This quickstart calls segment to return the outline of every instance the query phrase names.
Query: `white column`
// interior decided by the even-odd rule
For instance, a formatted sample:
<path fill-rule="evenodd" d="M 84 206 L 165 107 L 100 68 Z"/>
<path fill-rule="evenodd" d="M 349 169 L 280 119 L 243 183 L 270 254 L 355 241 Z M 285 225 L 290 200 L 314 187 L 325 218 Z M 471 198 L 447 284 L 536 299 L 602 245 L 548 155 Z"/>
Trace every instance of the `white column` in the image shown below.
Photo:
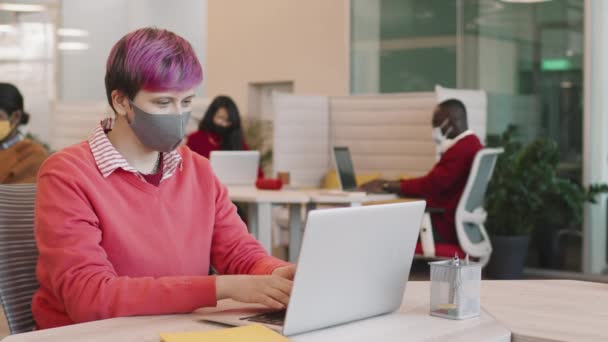
<path fill-rule="evenodd" d="M 351 1 L 351 71 L 351 92 L 356 94 L 367 93 L 378 93 L 380 90 L 380 23 L 381 18 L 380 7 L 380 0 L 375 0 L 355 1 Z"/>
<path fill-rule="evenodd" d="M 106 95 L 104 82 L 106 61 L 113 44 L 127 32 L 127 8 L 126 3 L 120 0 L 93 1 L 63 0 L 61 8 L 61 27 L 85 30 L 89 35 L 76 40 L 88 44 L 88 49 L 80 51 L 59 51 L 58 56 L 59 67 L 58 78 L 59 100 L 68 102 L 73 101 L 106 101 Z M 58 41 L 71 41 L 76 39 L 62 39 Z"/>
<path fill-rule="evenodd" d="M 608 24 L 606 20 L 608 16 L 608 1 L 602 0 L 585 0 L 585 44 L 584 89 L 585 93 L 584 112 L 584 181 L 586 185 L 594 183 L 608 182 L 608 103 L 606 99 L 608 95 L 608 36 Z M 598 273 L 606 270 L 607 226 L 606 217 L 607 219 L 606 196 L 600 196 L 596 205 L 586 205 L 585 214 L 583 248 L 583 271 L 587 273 Z"/>
<path fill-rule="evenodd" d="M 61 26 L 67 28 L 84 29 L 90 35 L 77 40 L 89 44 L 89 49 L 82 51 L 59 51 L 59 99 L 63 101 L 106 101 L 106 97 L 104 81 L 106 61 L 112 47 L 125 34 L 135 29 L 147 26 L 155 26 L 171 30 L 189 40 L 196 52 L 205 72 L 206 66 L 207 31 L 207 0 L 176 0 L 172 1 L 156 0 L 112 0 L 96 1 L 62 0 L 61 13 Z M 206 80 L 198 91 L 198 95 L 205 95 Z M 69 41 L 74 39 L 64 39 Z"/>

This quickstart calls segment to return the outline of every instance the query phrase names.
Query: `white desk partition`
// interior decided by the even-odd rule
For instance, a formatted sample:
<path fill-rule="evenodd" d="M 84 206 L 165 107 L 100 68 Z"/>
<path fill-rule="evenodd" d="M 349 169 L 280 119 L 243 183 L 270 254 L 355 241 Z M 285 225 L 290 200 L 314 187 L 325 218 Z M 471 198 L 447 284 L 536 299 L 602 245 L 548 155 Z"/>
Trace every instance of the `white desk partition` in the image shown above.
<path fill-rule="evenodd" d="M 435 93 L 429 92 L 419 93 L 366 95 L 330 97 L 331 143 L 337 146 L 349 146 L 355 168 L 358 173 L 380 173 L 383 177 L 396 178 L 404 174 L 412 176 L 420 176 L 429 171 L 435 162 L 435 147 L 431 135 L 431 124 L 433 108 L 436 103 Z"/>
<path fill-rule="evenodd" d="M 487 120 L 487 93 L 482 90 L 452 89 L 440 87 L 438 84 L 435 89 L 437 103 L 439 103 L 449 99 L 456 99 L 461 101 L 465 105 L 467 112 L 467 116 L 469 127 L 478 137 L 484 144 L 486 140 Z"/>
<path fill-rule="evenodd" d="M 487 95 L 485 91 L 452 89 L 436 86 L 436 92 L 340 96 L 334 97 L 274 94 L 275 117 L 274 128 L 274 171 L 290 171 L 293 185 L 300 186 L 316 186 L 333 164 L 330 152 L 332 146 L 344 145 L 350 148 L 357 173 L 380 173 L 383 177 L 394 178 L 402 175 L 419 176 L 426 174 L 433 166 L 437 158 L 435 146 L 431 137 L 431 121 L 434 107 L 440 102 L 452 98 L 461 100 L 467 108 L 469 125 L 482 141 L 486 140 Z"/>
<path fill-rule="evenodd" d="M 274 172 L 286 171 L 290 173 L 290 185 L 305 187 L 318 187 L 329 166 L 330 155 L 329 140 L 329 125 L 328 98 L 324 96 L 309 96 L 273 93 L 273 102 L 275 109 L 273 145 L 273 156 Z"/>

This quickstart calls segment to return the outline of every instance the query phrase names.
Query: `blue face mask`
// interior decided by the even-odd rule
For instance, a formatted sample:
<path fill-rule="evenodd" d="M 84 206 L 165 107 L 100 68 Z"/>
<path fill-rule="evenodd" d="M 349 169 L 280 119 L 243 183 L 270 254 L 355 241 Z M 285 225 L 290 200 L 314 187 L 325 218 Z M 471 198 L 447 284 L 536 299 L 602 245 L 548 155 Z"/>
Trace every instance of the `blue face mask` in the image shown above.
<path fill-rule="evenodd" d="M 168 152 L 172 151 L 180 145 L 185 135 L 186 126 L 192 112 L 188 112 L 181 114 L 151 114 L 144 111 L 131 102 L 134 114 L 133 120 L 129 122 L 130 126 L 142 144 L 151 149 L 160 152 Z"/>

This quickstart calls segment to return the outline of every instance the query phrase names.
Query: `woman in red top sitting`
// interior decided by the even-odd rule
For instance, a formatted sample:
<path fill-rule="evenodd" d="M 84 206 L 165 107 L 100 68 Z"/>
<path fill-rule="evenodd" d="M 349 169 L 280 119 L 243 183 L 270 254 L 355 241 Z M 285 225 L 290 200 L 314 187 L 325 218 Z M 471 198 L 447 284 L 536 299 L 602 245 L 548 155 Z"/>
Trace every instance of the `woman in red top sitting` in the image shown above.
<path fill-rule="evenodd" d="M 183 38 L 169 31 L 152 28 L 144 28 L 127 34 L 114 45 L 107 62 L 105 80 L 107 99 L 115 114 L 114 126 L 99 125 L 87 140 L 53 154 L 42 166 L 39 173 L 35 215 L 35 235 L 39 252 L 37 277 L 40 287 L 33 297 L 32 312 L 39 329 L 122 316 L 186 313 L 205 306 L 214 306 L 218 300 L 225 298 L 283 308 L 288 303 L 295 266 L 270 256 L 248 232 L 230 200 L 226 189 L 214 175 L 207 159 L 180 145 L 191 110 L 195 89 L 202 81 L 202 68 L 190 44 Z M 210 265 L 218 272 L 217 276 L 209 276 Z"/>
<path fill-rule="evenodd" d="M 228 151 L 235 150 L 249 150 L 249 146 L 245 143 L 242 127 L 240 115 L 238 108 L 234 101 L 229 96 L 220 95 L 215 98 L 209 106 L 202 120 L 199 125 L 198 131 L 194 132 L 187 137 L 187 146 L 193 151 L 209 159 L 210 152 L 218 150 Z M 261 167 L 258 172 L 258 177 L 263 179 L 263 172 Z"/>

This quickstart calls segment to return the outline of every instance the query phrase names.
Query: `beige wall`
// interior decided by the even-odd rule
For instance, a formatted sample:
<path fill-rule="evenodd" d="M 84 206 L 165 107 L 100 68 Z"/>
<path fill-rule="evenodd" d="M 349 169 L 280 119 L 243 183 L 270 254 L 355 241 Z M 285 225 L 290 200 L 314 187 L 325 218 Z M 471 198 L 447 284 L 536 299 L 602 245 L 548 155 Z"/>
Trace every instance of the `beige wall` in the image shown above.
<path fill-rule="evenodd" d="M 234 97 L 245 116 L 248 111 L 249 84 L 259 82 L 276 82 L 293 81 L 294 93 L 303 94 L 344 95 L 349 94 L 349 0 L 208 0 L 208 30 L 207 67 L 205 71 L 205 81 L 209 98 L 222 93 Z"/>

